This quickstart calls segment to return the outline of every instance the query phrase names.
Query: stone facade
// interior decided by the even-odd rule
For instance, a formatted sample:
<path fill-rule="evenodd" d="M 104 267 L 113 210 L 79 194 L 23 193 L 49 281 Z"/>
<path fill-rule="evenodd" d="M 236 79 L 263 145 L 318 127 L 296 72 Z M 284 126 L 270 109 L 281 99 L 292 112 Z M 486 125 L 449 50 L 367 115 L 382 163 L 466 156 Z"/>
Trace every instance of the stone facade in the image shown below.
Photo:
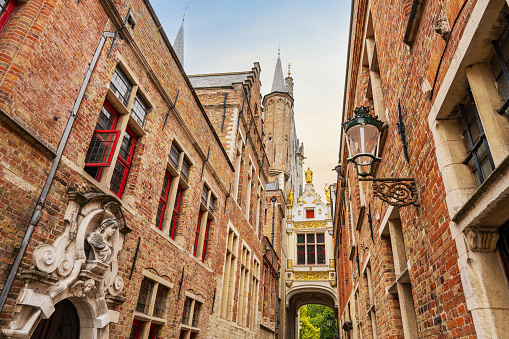
<path fill-rule="evenodd" d="M 508 177 L 506 171 L 508 159 L 507 132 L 509 121 L 501 106 L 507 99 L 505 77 L 499 65 L 496 48 L 506 46 L 507 20 L 503 18 L 509 10 L 505 1 L 446 1 L 440 2 L 404 1 L 397 5 L 382 1 L 354 1 L 351 28 L 348 69 L 346 78 L 343 122 L 353 116 L 354 107 L 365 106 L 384 123 L 380 145 L 381 163 L 375 166 L 374 178 L 409 178 L 415 180 L 419 206 L 396 207 L 374 196 L 373 182 L 359 181 L 354 166 L 347 162 L 348 152 L 343 135 L 339 161 L 342 170 L 338 176 L 335 215 L 335 247 L 337 258 L 340 334 L 340 338 L 437 337 L 470 338 L 501 338 L 506 337 L 509 294 L 507 275 L 507 205 Z M 402 126 L 404 130 L 407 155 L 402 137 Z"/>
<path fill-rule="evenodd" d="M 296 137 L 291 97 L 284 93 L 287 118 L 282 126 L 279 119 L 264 121 L 258 64 L 226 85 L 200 86 L 187 76 L 148 1 L 95 0 L 78 2 L 44 1 L 20 1 L 0 34 L 0 207 L 1 248 L 0 283 L 7 292 L 0 322 L 1 334 L 4 338 L 59 335 L 74 337 L 54 323 L 55 317 L 69 309 L 69 331 L 82 338 L 180 338 L 226 338 L 273 338 L 278 330 L 277 317 L 284 313 L 284 290 L 278 279 L 286 261 L 284 192 L 300 185 L 303 155 Z M 285 168 L 274 166 L 273 149 L 266 144 L 266 130 L 283 137 L 286 146 L 277 150 L 276 159 L 290 158 Z M 4 288 L 25 235 L 29 240 L 11 289 Z M 274 241 L 271 236 L 271 196 L 277 197 Z M 274 171 L 284 174 L 281 188 L 274 186 Z M 55 159 L 60 160 L 54 173 L 50 169 Z"/>

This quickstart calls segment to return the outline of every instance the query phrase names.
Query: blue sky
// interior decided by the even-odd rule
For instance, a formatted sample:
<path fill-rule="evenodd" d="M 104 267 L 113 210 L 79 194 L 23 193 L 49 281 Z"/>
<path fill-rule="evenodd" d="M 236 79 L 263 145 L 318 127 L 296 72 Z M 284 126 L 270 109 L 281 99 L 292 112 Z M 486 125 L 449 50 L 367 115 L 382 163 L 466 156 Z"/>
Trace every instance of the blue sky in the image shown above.
<path fill-rule="evenodd" d="M 350 12 L 350 2 L 345 0 L 271 0 L 234 1 L 226 0 L 151 0 L 152 4 L 169 39 L 173 41 L 181 25 L 184 9 L 188 6 L 184 26 L 185 33 L 184 68 L 187 74 L 201 74 L 250 70 L 256 60 L 261 66 L 262 96 L 270 92 L 279 45 L 281 49 L 281 59 L 285 76 L 287 72 L 287 64 L 291 63 L 291 74 L 294 80 L 295 117 L 298 137 L 304 144 L 306 160 L 304 165 L 313 169 L 315 189 L 324 199 L 323 188 L 325 183 L 332 184 L 336 177 L 331 170 L 337 164 L 344 83 Z"/>

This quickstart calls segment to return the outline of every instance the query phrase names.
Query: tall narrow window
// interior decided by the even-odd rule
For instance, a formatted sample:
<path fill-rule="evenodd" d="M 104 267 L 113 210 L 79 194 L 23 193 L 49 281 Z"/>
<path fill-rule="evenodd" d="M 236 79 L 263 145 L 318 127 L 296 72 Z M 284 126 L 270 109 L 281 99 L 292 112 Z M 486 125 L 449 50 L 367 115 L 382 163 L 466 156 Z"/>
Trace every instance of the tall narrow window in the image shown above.
<path fill-rule="evenodd" d="M 213 218 L 214 205 L 216 200 L 210 189 L 205 185 L 204 186 L 202 192 L 198 222 L 195 237 L 194 250 L 193 255 L 200 258 L 203 263 L 206 255 L 207 245 L 209 239 L 210 225 Z"/>
<path fill-rule="evenodd" d="M 257 199 L 255 206 L 255 213 L 256 217 L 255 218 L 255 226 L 254 224 L 256 235 L 260 234 L 259 233 L 260 227 L 260 216 L 262 191 L 262 186 L 263 186 L 259 178 L 258 180 Z"/>
<path fill-rule="evenodd" d="M 489 175 L 493 171 L 495 167 L 486 138 L 483 127 L 478 114 L 473 98 L 469 94 L 469 99 L 465 105 L 459 105 L 461 116 L 461 120 L 463 124 L 463 131 L 468 152 L 467 156 L 463 162 L 465 164 L 469 164 L 471 168 L 478 186 L 480 186 Z"/>
<path fill-rule="evenodd" d="M 238 193 L 240 182 L 240 176 L 242 159 L 243 139 L 239 137 L 236 147 L 235 166 L 235 174 L 233 192 L 233 196 L 236 201 L 238 201 Z"/>
<path fill-rule="evenodd" d="M 135 149 L 137 138 L 136 134 L 130 129 L 132 128 L 127 127 L 123 137 L 122 142 L 117 160 L 111 180 L 110 189 L 113 193 L 120 197 L 121 197 L 124 190 L 128 175 L 131 165 Z"/>
<path fill-rule="evenodd" d="M 238 238 L 237 234 L 231 228 L 228 233 L 226 248 L 223 282 L 222 294 L 221 299 L 221 317 L 232 321 L 233 315 L 233 308 L 235 285 L 235 271 L 237 263 L 236 257 L 237 259 Z"/>
<path fill-rule="evenodd" d="M 241 255 L 241 269 L 240 273 L 239 294 L 238 319 L 239 324 L 245 326 L 247 325 L 248 297 L 249 293 L 249 285 L 250 265 L 251 255 L 250 251 L 247 247 L 243 247 Z"/>
<path fill-rule="evenodd" d="M 131 110 L 131 114 L 138 124 L 142 127 L 144 127 L 146 119 L 148 109 L 147 106 L 142 98 L 138 95 L 137 94 L 134 100 L 133 106 Z"/>
<path fill-rule="evenodd" d="M 119 66 L 117 66 L 114 72 L 111 83 L 110 82 L 110 87 L 113 92 L 124 105 L 127 106 L 131 92 L 132 88 L 132 84 L 131 83 Z"/>
<path fill-rule="evenodd" d="M 253 164 L 251 163 L 248 170 L 248 179 L 246 187 L 247 189 L 246 196 L 246 200 L 245 211 L 246 219 L 249 221 L 250 212 L 251 208 L 251 194 L 253 182 L 254 168 Z"/>
<path fill-rule="evenodd" d="M 103 168 L 110 165 L 116 146 L 120 132 L 121 131 L 115 129 L 119 115 L 108 102 L 105 102 L 97 122 L 92 139 L 89 146 L 85 162 L 85 171 L 97 180 L 99 181 Z"/>
<path fill-rule="evenodd" d="M 168 157 L 167 170 L 163 182 L 163 186 L 159 205 L 161 209 L 165 205 L 164 211 L 159 215 L 159 208 L 156 219 L 156 223 L 163 233 L 168 234 L 171 239 L 175 239 L 177 232 L 177 226 L 185 189 L 188 187 L 187 182 L 190 173 L 191 165 L 185 154 L 174 140 L 172 143 Z M 163 193 L 167 193 L 166 202 L 164 202 Z"/>
<path fill-rule="evenodd" d="M 168 199 L 168 195 L 170 190 L 171 178 L 171 174 L 167 171 L 166 170 L 161 193 L 161 195 L 159 201 L 158 209 L 156 219 L 156 224 L 159 229 L 161 229 L 162 228 L 162 224 L 163 218 L 165 212 Z"/>
<path fill-rule="evenodd" d="M 502 106 L 498 109 L 498 113 L 499 112 L 507 113 L 509 105 L 509 71 L 507 67 L 509 60 L 509 31 L 506 31 L 500 39 L 492 41 L 495 50 L 494 54 L 490 60 L 490 64 L 492 71 L 493 75 L 498 86 L 498 89 L 502 98 L 503 102 Z"/>
<path fill-rule="evenodd" d="M 190 339 L 194 338 L 200 331 L 199 327 L 200 321 L 200 316 L 201 310 L 204 300 L 193 294 L 186 291 L 186 298 L 180 327 L 181 329 L 180 338 L 185 339 Z"/>
<path fill-rule="evenodd" d="M 258 308 L 259 296 L 259 291 L 260 269 L 260 264 L 255 259 L 253 263 L 253 268 L 252 287 L 251 291 L 252 291 L 251 311 L 249 325 L 253 329 L 255 329 Z"/>

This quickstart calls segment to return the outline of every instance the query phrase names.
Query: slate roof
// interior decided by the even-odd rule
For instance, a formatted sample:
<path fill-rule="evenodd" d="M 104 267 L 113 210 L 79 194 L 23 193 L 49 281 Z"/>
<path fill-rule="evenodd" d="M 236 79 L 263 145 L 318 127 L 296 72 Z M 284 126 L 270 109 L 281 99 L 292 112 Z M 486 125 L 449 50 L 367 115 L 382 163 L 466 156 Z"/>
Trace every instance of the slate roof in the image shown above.
<path fill-rule="evenodd" d="M 188 76 L 191 83 L 193 87 L 197 88 L 216 87 L 225 87 L 230 86 L 234 83 L 244 83 L 247 79 L 250 74 L 249 70 L 245 72 L 227 73 L 215 74 L 193 75 Z"/>
<path fill-rule="evenodd" d="M 281 62 L 279 55 L 278 56 L 273 81 L 271 92 L 282 92 L 286 93 L 287 91 L 284 78 L 283 73 Z"/>
<path fill-rule="evenodd" d="M 176 37 L 174 42 L 173 47 L 182 66 L 184 66 L 184 22 L 182 22 L 182 24 Z"/>

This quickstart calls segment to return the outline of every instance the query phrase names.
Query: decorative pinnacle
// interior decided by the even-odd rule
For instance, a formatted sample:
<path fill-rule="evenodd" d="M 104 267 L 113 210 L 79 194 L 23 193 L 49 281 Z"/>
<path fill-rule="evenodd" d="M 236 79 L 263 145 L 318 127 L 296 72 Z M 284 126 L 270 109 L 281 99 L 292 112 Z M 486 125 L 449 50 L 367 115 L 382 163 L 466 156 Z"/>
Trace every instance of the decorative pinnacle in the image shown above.
<path fill-rule="evenodd" d="M 189 7 L 187 6 L 186 5 L 184 12 L 182 22 L 184 22 L 185 18 L 185 16 L 186 12 Z"/>
<path fill-rule="evenodd" d="M 290 67 L 291 69 L 291 63 L 288 63 L 288 76 L 292 75 L 291 74 Z"/>

